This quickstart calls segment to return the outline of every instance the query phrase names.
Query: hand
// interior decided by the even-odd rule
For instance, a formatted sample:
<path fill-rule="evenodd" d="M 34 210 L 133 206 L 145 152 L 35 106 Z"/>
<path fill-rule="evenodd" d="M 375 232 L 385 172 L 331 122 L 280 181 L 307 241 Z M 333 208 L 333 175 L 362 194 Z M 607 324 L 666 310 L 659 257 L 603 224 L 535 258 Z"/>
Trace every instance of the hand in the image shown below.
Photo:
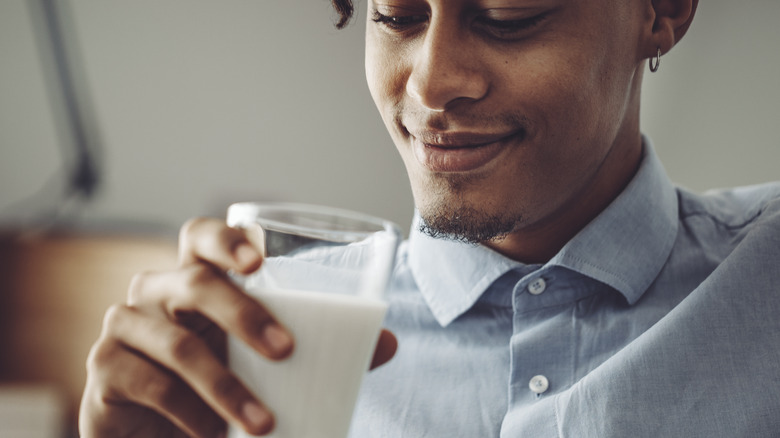
<path fill-rule="evenodd" d="M 260 435 L 270 432 L 274 423 L 272 413 L 226 368 L 226 333 L 233 334 L 270 360 L 282 360 L 292 352 L 294 341 L 284 328 L 262 305 L 235 286 L 224 273 L 229 269 L 247 275 L 262 265 L 262 256 L 249 242 L 242 231 L 230 228 L 217 219 L 196 219 L 185 224 L 180 235 L 180 264 L 175 271 L 138 274 L 130 284 L 127 303 L 113 306 L 106 314 L 101 335 L 91 350 L 87 363 L 87 382 L 82 400 L 79 421 L 81 436 L 85 438 L 116 437 L 215 437 L 224 435 L 225 421 L 238 425 L 251 434 Z M 390 360 L 396 349 L 395 336 L 383 330 L 372 363 L 372 368 Z"/>

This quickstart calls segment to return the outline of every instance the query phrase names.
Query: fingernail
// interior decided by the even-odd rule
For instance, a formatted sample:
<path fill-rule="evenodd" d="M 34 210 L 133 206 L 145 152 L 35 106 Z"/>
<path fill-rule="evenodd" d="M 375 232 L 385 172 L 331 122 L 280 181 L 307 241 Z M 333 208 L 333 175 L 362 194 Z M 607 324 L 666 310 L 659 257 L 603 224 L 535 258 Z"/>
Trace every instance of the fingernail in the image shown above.
<path fill-rule="evenodd" d="M 274 353 L 276 357 L 283 357 L 287 355 L 293 346 L 293 339 L 282 327 L 274 323 L 269 323 L 264 326 L 262 333 L 262 339 L 267 347 Z"/>
<path fill-rule="evenodd" d="M 255 402 L 251 401 L 244 404 L 242 408 L 242 415 L 245 421 L 254 432 L 263 433 L 269 431 L 273 424 L 274 419 L 273 419 L 272 415 Z"/>
<path fill-rule="evenodd" d="M 247 243 L 243 243 L 234 248 L 234 256 L 237 262 L 245 269 L 247 269 L 252 266 L 260 262 L 260 254 L 251 244 Z"/>

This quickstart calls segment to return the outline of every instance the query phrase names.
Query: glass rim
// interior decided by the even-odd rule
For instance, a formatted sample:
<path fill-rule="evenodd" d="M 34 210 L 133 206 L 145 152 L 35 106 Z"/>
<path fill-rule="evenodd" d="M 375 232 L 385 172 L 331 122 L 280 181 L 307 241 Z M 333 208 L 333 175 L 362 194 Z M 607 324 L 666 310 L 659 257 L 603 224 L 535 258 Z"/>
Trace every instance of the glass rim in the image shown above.
<path fill-rule="evenodd" d="M 268 201 L 268 202 L 251 201 L 233 203 L 228 207 L 227 216 L 229 227 L 239 227 L 254 223 L 260 224 L 263 229 L 280 232 L 294 233 L 315 238 L 321 238 L 341 242 L 357 241 L 372 234 L 384 231 L 400 237 L 400 227 L 391 221 L 375 216 L 343 208 L 304 203 Z M 335 218 L 349 221 L 353 224 L 359 224 L 365 227 L 356 226 L 352 229 L 337 229 L 333 227 L 319 227 L 302 225 L 283 220 L 266 217 L 263 214 L 286 212 L 315 216 Z"/>

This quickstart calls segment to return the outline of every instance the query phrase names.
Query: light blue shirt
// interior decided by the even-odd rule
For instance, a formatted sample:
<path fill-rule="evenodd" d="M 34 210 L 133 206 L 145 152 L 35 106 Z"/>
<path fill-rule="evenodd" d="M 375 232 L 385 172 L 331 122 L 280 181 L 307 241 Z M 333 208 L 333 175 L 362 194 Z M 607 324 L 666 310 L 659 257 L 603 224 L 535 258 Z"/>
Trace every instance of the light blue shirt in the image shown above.
<path fill-rule="evenodd" d="M 672 186 L 649 142 L 645 139 L 645 156 L 637 175 L 619 197 L 545 265 L 522 265 L 486 248 L 422 235 L 415 230 L 400 249 L 398 264 L 388 296 L 391 306 L 385 323 L 399 338 L 399 350 L 392 361 L 367 375 L 350 435 L 355 438 L 478 437 L 780 437 L 780 183 L 697 195 Z"/>

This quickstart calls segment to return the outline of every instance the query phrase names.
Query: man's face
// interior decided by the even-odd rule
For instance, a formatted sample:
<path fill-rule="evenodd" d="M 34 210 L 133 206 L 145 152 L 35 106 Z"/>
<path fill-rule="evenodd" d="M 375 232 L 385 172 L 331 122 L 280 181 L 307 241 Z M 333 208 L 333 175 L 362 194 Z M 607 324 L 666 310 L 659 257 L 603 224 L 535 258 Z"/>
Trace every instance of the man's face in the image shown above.
<path fill-rule="evenodd" d="M 642 2 L 619 0 L 372 0 L 369 5 L 366 39 L 366 71 L 371 94 L 407 168 L 417 208 L 434 233 L 448 234 L 480 242 L 507 233 L 544 225 L 594 188 L 601 172 L 613 172 L 620 156 L 621 145 L 638 139 L 638 98 L 641 73 L 639 51 L 641 22 L 646 14 Z"/>

